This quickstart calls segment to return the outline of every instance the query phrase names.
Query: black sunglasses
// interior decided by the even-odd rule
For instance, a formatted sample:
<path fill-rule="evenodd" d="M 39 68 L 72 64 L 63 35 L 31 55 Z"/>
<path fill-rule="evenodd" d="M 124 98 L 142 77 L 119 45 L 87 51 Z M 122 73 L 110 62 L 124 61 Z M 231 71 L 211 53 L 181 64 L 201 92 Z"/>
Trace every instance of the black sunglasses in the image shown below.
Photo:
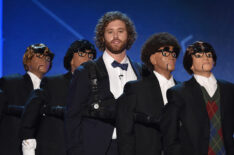
<path fill-rule="evenodd" d="M 165 47 L 162 49 L 160 49 L 155 52 L 161 52 L 163 56 L 168 57 L 171 53 L 172 57 L 177 58 L 177 54 L 179 50 L 177 48 L 173 48 L 173 49 L 171 52 L 169 47 Z"/>
<path fill-rule="evenodd" d="M 88 54 L 88 58 L 91 59 L 95 58 L 94 57 L 94 54 L 96 53 L 92 52 L 80 51 L 75 52 L 73 53 L 78 53 L 79 56 L 84 57 Z"/>

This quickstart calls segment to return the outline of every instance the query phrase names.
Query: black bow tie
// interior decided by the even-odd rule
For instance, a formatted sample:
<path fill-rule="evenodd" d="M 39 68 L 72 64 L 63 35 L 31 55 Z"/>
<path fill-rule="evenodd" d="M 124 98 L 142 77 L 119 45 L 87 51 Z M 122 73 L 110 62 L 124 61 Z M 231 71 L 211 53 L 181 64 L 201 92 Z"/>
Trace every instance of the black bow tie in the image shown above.
<path fill-rule="evenodd" d="M 126 70 L 127 72 L 128 64 L 127 63 L 121 64 L 116 61 L 113 61 L 111 65 L 113 66 L 111 67 L 117 68 L 115 67 L 119 67 L 123 70 Z"/>

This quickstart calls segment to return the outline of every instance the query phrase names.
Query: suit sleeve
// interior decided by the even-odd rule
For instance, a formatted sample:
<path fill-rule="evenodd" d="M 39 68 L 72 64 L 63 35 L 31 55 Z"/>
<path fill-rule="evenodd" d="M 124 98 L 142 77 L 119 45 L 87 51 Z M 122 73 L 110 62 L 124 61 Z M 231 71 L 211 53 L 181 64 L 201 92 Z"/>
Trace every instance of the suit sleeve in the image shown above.
<path fill-rule="evenodd" d="M 123 95 L 119 97 L 118 101 L 117 102 L 117 118 L 116 122 L 118 141 L 118 145 L 119 155 L 134 155 L 136 154 L 135 151 L 136 150 L 135 145 L 134 124 L 134 117 L 133 113 L 135 108 L 136 99 L 136 95 L 131 93 L 130 92 L 130 86 L 128 82 L 125 87 Z"/>
<path fill-rule="evenodd" d="M 20 136 L 21 140 L 30 139 L 35 139 L 35 134 L 37 127 L 38 123 L 39 124 L 42 107 L 45 101 L 45 91 L 42 89 L 36 89 L 31 93 L 29 98 L 27 102 L 26 103 L 22 117 L 22 119 L 20 131 Z"/>
<path fill-rule="evenodd" d="M 1 117 L 6 103 L 7 102 L 6 97 L 2 89 L 0 87 L 0 119 L 1 121 Z"/>
<path fill-rule="evenodd" d="M 171 89 L 170 88 L 167 92 L 168 103 L 163 110 L 161 122 L 161 130 L 163 134 L 164 151 L 165 155 L 181 155 L 181 148 L 179 136 L 179 132 L 180 112 L 182 104 L 182 101 L 177 93 Z"/>
<path fill-rule="evenodd" d="M 3 89 L 3 78 L 1 78 L 0 81 L 0 121 L 1 119 L 4 108 L 7 103 L 7 98 L 5 93 Z"/>
<path fill-rule="evenodd" d="M 83 68 L 83 66 L 80 66 L 74 73 L 74 74 L 71 81 L 68 96 L 68 100 L 65 111 L 65 137 L 66 145 L 67 155 L 83 155 L 84 153 L 84 149 L 82 133 L 83 133 L 82 126 L 83 126 L 82 121 L 82 113 L 83 105 L 87 103 L 89 98 L 90 90 L 89 82 L 88 71 Z"/>

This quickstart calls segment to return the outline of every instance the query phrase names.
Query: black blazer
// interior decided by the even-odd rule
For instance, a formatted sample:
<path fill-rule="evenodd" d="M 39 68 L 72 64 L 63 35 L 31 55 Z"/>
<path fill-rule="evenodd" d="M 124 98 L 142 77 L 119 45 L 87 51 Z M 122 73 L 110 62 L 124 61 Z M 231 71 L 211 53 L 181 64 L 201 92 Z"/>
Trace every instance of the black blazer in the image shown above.
<path fill-rule="evenodd" d="M 164 104 L 159 82 L 159 81 L 152 71 L 149 76 L 141 80 L 132 82 L 128 82 L 125 86 L 124 92 L 118 100 L 117 117 L 117 131 L 118 139 L 119 155 L 144 155 L 142 154 L 150 155 L 161 155 L 162 149 L 161 139 L 162 139 L 160 131 L 158 127 L 152 124 L 148 124 L 147 121 L 143 123 L 136 120 L 136 114 L 140 114 L 143 117 L 153 117 L 157 120 L 159 120 Z"/>
<path fill-rule="evenodd" d="M 17 74 L 15 74 L 10 76 L 4 77 L 0 80 L 0 85 L 3 92 L 4 93 L 1 98 L 0 115 L 0 154 L 3 155 L 19 155 L 22 153 L 21 148 L 21 143 L 19 137 L 19 131 L 21 119 L 21 114 L 23 111 L 24 106 L 27 99 L 29 95 L 33 89 L 33 85 L 30 76 L 27 74 L 23 75 Z M 4 102 L 1 102 L 3 98 Z"/>
<path fill-rule="evenodd" d="M 41 85 L 41 90 L 35 90 L 31 95 L 25 107 L 25 110 L 22 118 L 21 129 L 20 134 L 21 140 L 30 139 L 36 139 L 37 143 L 36 154 L 38 155 L 42 154 L 43 155 L 66 155 L 64 137 L 64 123 L 63 119 L 64 113 L 64 109 L 66 102 L 68 91 L 69 86 L 72 74 L 69 72 L 66 74 L 43 78 Z"/>
<path fill-rule="evenodd" d="M 91 88 L 88 69 L 86 67 L 87 62 L 81 66 L 75 71 L 70 87 L 70 91 L 69 91 L 67 108 L 65 114 L 65 129 L 67 149 L 67 154 L 70 155 L 104 155 L 108 148 L 113 133 L 114 125 L 104 120 L 93 118 L 83 117 L 82 113 L 84 110 L 85 105 L 89 105 L 92 104 L 92 97 Z M 99 72 L 97 73 L 98 85 L 98 95 L 100 98 L 101 102 L 107 100 L 112 101 L 110 102 L 115 102 L 114 96 L 110 91 L 110 87 L 109 83 L 108 74 L 104 63 L 102 57 L 95 61 Z M 135 63 L 131 63 L 132 66 L 138 78 L 140 77 L 139 71 Z"/>
<path fill-rule="evenodd" d="M 164 135 L 165 149 L 165 155 L 207 155 L 208 151 L 210 130 L 209 123 L 208 112 L 207 114 L 206 106 L 200 86 L 193 77 L 192 79 L 170 89 L 169 89 L 167 93 L 168 103 L 165 108 L 165 112 L 161 123 L 162 129 Z M 234 85 L 230 83 L 223 81 L 217 80 L 220 90 L 220 106 L 222 128 L 223 132 L 224 144 L 226 151 L 227 155 L 234 155 L 234 141 L 233 137 L 234 129 Z"/>

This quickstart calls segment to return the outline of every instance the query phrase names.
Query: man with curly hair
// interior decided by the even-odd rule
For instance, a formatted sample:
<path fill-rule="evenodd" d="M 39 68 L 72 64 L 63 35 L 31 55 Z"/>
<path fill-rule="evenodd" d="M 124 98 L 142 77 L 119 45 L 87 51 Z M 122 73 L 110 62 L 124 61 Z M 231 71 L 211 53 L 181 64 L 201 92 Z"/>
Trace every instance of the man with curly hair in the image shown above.
<path fill-rule="evenodd" d="M 233 136 L 234 130 L 234 100 L 233 96 L 234 88 L 234 84 L 226 81 L 216 79 L 212 72 L 212 70 L 216 63 L 217 57 L 216 53 L 211 44 L 202 41 L 198 41 L 188 46 L 183 59 L 183 64 L 186 71 L 194 77 L 172 88 L 167 91 L 168 103 L 165 108 L 162 118 L 161 126 L 163 133 L 164 141 L 165 155 L 234 155 L 234 140 Z"/>
<path fill-rule="evenodd" d="M 19 137 L 19 132 L 21 120 L 21 116 L 23 112 L 25 103 L 30 94 L 33 89 L 38 89 L 40 86 L 41 80 L 44 76 L 52 67 L 52 62 L 54 55 L 45 44 L 39 43 L 41 44 L 34 44 L 29 46 L 26 50 L 23 57 L 23 62 L 24 68 L 27 73 L 23 75 L 17 74 L 12 75 L 4 77 L 0 79 L 0 89 L 2 89 L 1 101 L 0 108 L 0 151 L 1 155 L 21 155 L 22 151 L 21 150 L 21 143 Z"/>
<path fill-rule="evenodd" d="M 35 153 L 41 155 L 66 155 L 64 137 L 64 110 L 66 103 L 68 92 L 69 86 L 74 70 L 78 67 L 83 63 L 89 60 L 92 60 L 96 58 L 96 52 L 95 48 L 93 44 L 86 40 L 77 40 L 72 43 L 68 49 L 64 58 L 64 66 L 68 72 L 65 74 L 47 77 L 43 78 L 41 88 L 34 91 L 27 102 L 22 118 L 21 128 L 20 133 L 20 137 L 23 141 L 22 143 L 23 155 L 34 155 Z"/>
<path fill-rule="evenodd" d="M 129 50 L 136 38 L 136 32 L 132 21 L 124 14 L 117 11 L 107 12 L 100 18 L 96 27 L 96 34 L 95 39 L 97 47 L 102 51 L 104 51 L 102 56 L 97 61 L 85 63 L 75 71 L 71 84 L 65 116 L 65 123 L 67 151 L 67 155 L 117 155 L 117 148 L 115 124 L 115 111 L 116 99 L 122 94 L 125 83 L 129 81 L 138 79 L 140 77 L 138 65 L 130 60 L 126 55 L 126 51 Z"/>
<path fill-rule="evenodd" d="M 180 52 L 180 46 L 176 38 L 170 34 L 164 32 L 162 33 L 154 34 L 147 40 L 143 46 L 141 53 L 141 59 L 149 71 L 148 75 L 141 80 L 126 83 L 123 95 L 119 98 L 118 102 L 117 115 L 117 131 L 118 139 L 119 155 L 161 155 L 163 150 L 162 141 L 162 135 L 159 129 L 159 119 L 161 115 L 161 112 L 164 106 L 167 102 L 166 93 L 167 89 L 175 85 L 175 81 L 171 73 L 175 68 L 176 60 Z"/>

